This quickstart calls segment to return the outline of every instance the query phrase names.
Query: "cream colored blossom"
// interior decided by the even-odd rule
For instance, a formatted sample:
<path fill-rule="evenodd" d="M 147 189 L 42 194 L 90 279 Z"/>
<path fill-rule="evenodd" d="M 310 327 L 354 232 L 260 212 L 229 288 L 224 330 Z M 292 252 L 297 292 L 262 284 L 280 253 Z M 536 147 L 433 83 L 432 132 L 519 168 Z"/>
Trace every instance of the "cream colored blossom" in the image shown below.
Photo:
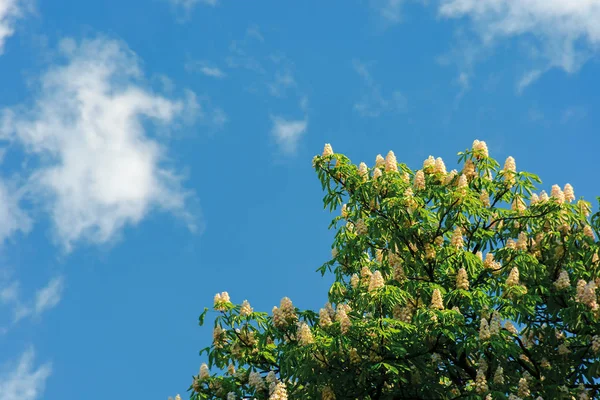
<path fill-rule="evenodd" d="M 282 311 L 276 306 L 274 306 L 272 310 L 273 318 L 273 323 L 275 327 L 280 328 L 284 328 L 288 326 L 288 325 L 287 321 L 286 321 Z"/>
<path fill-rule="evenodd" d="M 533 193 L 530 198 L 530 205 L 534 205 L 540 202 L 540 200 L 537 194 Z"/>
<path fill-rule="evenodd" d="M 484 207 L 490 207 L 490 201 L 488 192 L 484 189 L 483 189 L 480 195 L 480 201 L 483 203 Z"/>
<path fill-rule="evenodd" d="M 591 212 L 591 209 L 590 204 L 582 200 L 577 201 L 577 205 L 580 211 L 587 217 L 589 216 Z"/>
<path fill-rule="evenodd" d="M 298 334 L 298 341 L 301 346 L 306 346 L 315 342 L 311 331 L 309 325 L 304 322 L 303 322 L 299 325 Z"/>
<path fill-rule="evenodd" d="M 403 282 L 406 278 L 406 276 L 403 268 L 401 264 L 400 263 L 396 263 L 394 267 L 393 279 L 399 282 Z"/>
<path fill-rule="evenodd" d="M 235 392 L 229 392 L 227 395 L 227 400 L 236 400 L 236 397 Z"/>
<path fill-rule="evenodd" d="M 516 165 L 515 161 L 513 157 L 509 156 L 506 160 L 502 171 L 505 182 L 512 186 L 515 183 Z"/>
<path fill-rule="evenodd" d="M 509 249 L 516 249 L 516 245 L 515 241 L 511 238 L 508 238 L 505 247 Z"/>
<path fill-rule="evenodd" d="M 396 305 L 393 309 L 393 318 L 406 323 L 411 323 L 412 319 L 413 309 L 410 307 L 403 307 L 399 305 Z"/>
<path fill-rule="evenodd" d="M 569 203 L 576 199 L 575 198 L 573 187 L 569 183 L 565 184 L 563 191 L 565 201 L 569 202 Z"/>
<path fill-rule="evenodd" d="M 484 318 L 482 318 L 480 323 L 479 336 L 479 340 L 481 341 L 485 341 L 490 339 L 491 333 L 490 333 L 488 321 Z"/>
<path fill-rule="evenodd" d="M 459 178 L 457 187 L 459 191 L 462 195 L 466 194 L 466 189 L 467 191 L 468 185 L 467 177 L 463 172 Z"/>
<path fill-rule="evenodd" d="M 518 236 L 516 247 L 519 250 L 526 251 L 528 246 L 528 238 L 526 233 L 524 232 L 520 232 Z"/>
<path fill-rule="evenodd" d="M 358 169 L 358 173 L 364 182 L 365 181 L 368 179 L 368 168 L 366 164 L 367 163 L 361 162 Z"/>
<path fill-rule="evenodd" d="M 486 378 L 484 369 L 480 367 L 477 371 L 475 382 L 475 391 L 480 394 L 482 394 L 488 391 L 489 389 Z"/>
<path fill-rule="evenodd" d="M 557 203 L 562 204 L 563 204 L 565 200 L 565 196 L 563 192 L 559 186 L 555 184 L 556 185 L 552 185 L 551 196 Z"/>
<path fill-rule="evenodd" d="M 384 285 L 384 280 L 382 275 L 380 271 L 377 270 L 371 275 L 368 289 L 370 293 L 371 292 L 375 291 L 383 287 Z"/>
<path fill-rule="evenodd" d="M 522 212 L 526 210 L 526 205 L 524 201 L 521 197 L 515 196 L 511 205 L 511 208 L 513 211 Z"/>
<path fill-rule="evenodd" d="M 469 284 L 467 272 L 465 268 L 461 267 L 458 271 L 456 277 L 456 288 L 458 289 L 465 290 L 469 290 Z"/>
<path fill-rule="evenodd" d="M 488 157 L 489 155 L 487 146 L 485 142 L 483 141 L 476 140 L 473 142 L 472 149 L 474 156 L 478 159 L 480 159 L 484 157 Z"/>
<path fill-rule="evenodd" d="M 376 155 L 375 166 L 376 167 L 380 168 L 385 166 L 385 160 L 381 154 Z"/>
<path fill-rule="evenodd" d="M 527 379 L 523 378 L 520 378 L 518 386 L 518 396 L 522 398 L 529 396 L 531 394 L 529 388 Z"/>
<path fill-rule="evenodd" d="M 413 184 L 416 190 L 424 190 L 425 188 L 425 178 L 424 174 L 422 170 L 418 170 L 415 174 Z"/>
<path fill-rule="evenodd" d="M 385 171 L 388 172 L 398 172 L 397 160 L 395 155 L 393 151 L 390 150 L 387 155 L 385 159 Z"/>
<path fill-rule="evenodd" d="M 435 159 L 431 154 L 423 163 L 423 172 L 429 174 L 433 173 L 435 169 Z"/>
<path fill-rule="evenodd" d="M 284 383 L 282 382 L 278 382 L 280 383 L 277 383 L 269 398 L 269 400 L 287 400 L 288 398 L 286 387 Z"/>
<path fill-rule="evenodd" d="M 591 348 L 594 353 L 599 353 L 600 351 L 600 335 L 595 335 L 592 337 Z"/>
<path fill-rule="evenodd" d="M 585 225 L 583 229 L 583 234 L 593 240 L 595 240 L 595 236 L 593 231 L 591 227 L 589 225 Z"/>
<path fill-rule="evenodd" d="M 319 324 L 322 328 L 326 328 L 332 324 L 332 321 L 329 313 L 326 309 L 322 308 L 321 308 L 319 312 Z"/>
<path fill-rule="evenodd" d="M 351 322 L 345 310 L 346 309 L 342 309 L 338 308 L 337 312 L 335 317 L 337 322 L 341 323 L 340 324 L 341 333 L 343 334 L 347 333 L 351 325 Z"/>
<path fill-rule="evenodd" d="M 262 390 L 266 389 L 266 386 L 264 381 L 260 374 L 257 372 L 253 371 L 249 373 L 248 382 L 249 386 L 253 387 L 257 390 Z"/>
<path fill-rule="evenodd" d="M 500 366 L 498 366 L 494 375 L 493 380 L 494 384 L 501 385 L 505 384 L 504 383 L 504 379 L 503 368 Z"/>
<path fill-rule="evenodd" d="M 360 279 L 357 274 L 353 274 L 351 277 L 350 281 L 351 287 L 355 289 L 357 288 L 360 281 Z"/>
<path fill-rule="evenodd" d="M 382 172 L 380 168 L 374 168 L 373 175 L 373 179 L 376 180 L 382 176 Z"/>
<path fill-rule="evenodd" d="M 232 376 L 235 374 L 235 368 L 234 364 L 230 363 L 228 366 L 227 371 L 228 374 Z"/>
<path fill-rule="evenodd" d="M 440 175 L 440 177 L 444 177 L 447 173 L 445 164 L 442 158 L 438 157 L 435 161 L 434 169 L 434 173 L 438 175 Z"/>
<path fill-rule="evenodd" d="M 217 293 L 214 297 L 214 309 L 218 311 L 224 311 L 227 309 L 227 305 L 231 303 L 229 294 L 226 292 L 222 292 L 221 294 Z"/>
<path fill-rule="evenodd" d="M 470 179 L 476 176 L 475 165 L 470 159 L 466 160 L 462 171 L 462 175 L 465 175 L 466 178 Z"/>
<path fill-rule="evenodd" d="M 558 346 L 558 351 L 559 355 L 565 355 L 571 353 L 571 351 L 566 344 L 563 343 Z"/>
<path fill-rule="evenodd" d="M 331 145 L 327 143 L 326 145 L 325 143 L 324 149 L 322 155 L 322 157 L 326 157 L 331 156 L 334 154 Z"/>
<path fill-rule="evenodd" d="M 216 348 L 222 348 L 226 341 L 225 334 L 226 331 L 219 325 L 217 325 L 213 330 L 213 343 Z"/>
<path fill-rule="evenodd" d="M 206 363 L 203 363 L 200 368 L 199 375 L 199 379 L 204 380 L 210 378 L 210 375 L 208 367 Z"/>
<path fill-rule="evenodd" d="M 361 362 L 361 358 L 356 348 L 352 348 L 349 353 L 350 362 L 353 364 L 357 364 Z"/>
<path fill-rule="evenodd" d="M 433 309 L 444 310 L 444 307 L 442 298 L 440 290 L 436 288 L 436 289 L 433 290 L 432 299 L 430 307 Z"/>
<path fill-rule="evenodd" d="M 446 177 L 444 180 L 444 184 L 446 185 L 450 185 L 453 181 L 457 174 L 457 171 L 455 170 L 451 170 L 446 176 Z"/>
<path fill-rule="evenodd" d="M 355 222 L 355 230 L 358 235 L 364 235 L 368 233 L 368 228 L 364 220 L 362 218 Z"/>
<path fill-rule="evenodd" d="M 321 395 L 322 393 L 322 400 L 335 400 L 336 398 L 336 397 L 331 387 L 327 386 L 322 390 Z"/>
<path fill-rule="evenodd" d="M 248 301 L 249 300 L 244 300 L 241 306 L 240 311 L 240 315 L 243 316 L 249 316 L 253 313 L 253 309 Z"/>
<path fill-rule="evenodd" d="M 361 269 L 360 276 L 361 274 L 361 280 L 364 282 L 369 282 L 372 274 L 371 270 L 366 266 L 363 266 Z"/>
<path fill-rule="evenodd" d="M 490 320 L 490 325 L 489 323 L 490 329 L 490 335 L 494 336 L 499 334 L 501 326 L 501 322 L 500 317 L 497 311 L 494 311 Z"/>
<path fill-rule="evenodd" d="M 338 254 L 338 252 L 337 248 L 333 247 L 331 251 L 331 255 L 333 259 L 337 258 Z"/>
<path fill-rule="evenodd" d="M 549 200 L 549 196 L 548 195 L 545 191 L 541 191 L 539 198 L 539 199 L 541 203 L 546 202 Z"/>
<path fill-rule="evenodd" d="M 544 368 L 545 369 L 549 369 L 551 368 L 551 364 L 550 363 L 546 358 L 542 358 L 542 360 L 540 362 L 540 367 Z"/>
<path fill-rule="evenodd" d="M 519 285 L 519 271 L 517 267 L 513 267 L 510 272 L 508 277 L 506 281 L 506 285 L 510 287 L 513 286 Z"/>
<path fill-rule="evenodd" d="M 456 248 L 461 250 L 464 246 L 464 242 L 462 234 L 462 230 L 460 227 L 456 227 L 453 232 L 451 239 L 451 245 Z"/>
<path fill-rule="evenodd" d="M 554 281 L 554 286 L 559 290 L 563 290 L 569 287 L 570 287 L 570 281 L 569 276 L 567 271 L 563 270 L 562 270 L 559 275 L 559 276 L 555 282 Z"/>
<path fill-rule="evenodd" d="M 269 371 L 269 372 L 265 378 L 266 383 L 269 384 L 270 388 L 270 389 L 271 394 L 274 388 L 274 384 L 278 383 L 279 380 L 278 380 L 276 375 L 274 371 Z M 272 386 L 272 390 L 271 388 Z"/>
<path fill-rule="evenodd" d="M 504 328 L 509 332 L 514 335 L 518 335 L 518 331 L 514 325 L 510 321 L 506 321 L 504 325 Z"/>

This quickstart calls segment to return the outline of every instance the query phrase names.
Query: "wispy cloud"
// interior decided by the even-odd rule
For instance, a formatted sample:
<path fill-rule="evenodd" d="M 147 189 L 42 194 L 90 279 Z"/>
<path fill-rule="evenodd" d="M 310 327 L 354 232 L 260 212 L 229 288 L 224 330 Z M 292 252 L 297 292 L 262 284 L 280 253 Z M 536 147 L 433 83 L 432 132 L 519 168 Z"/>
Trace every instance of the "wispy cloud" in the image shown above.
<path fill-rule="evenodd" d="M 0 56 L 3 52 L 6 39 L 14 34 L 15 24 L 18 19 L 24 14 L 25 0 L 0 0 Z"/>
<path fill-rule="evenodd" d="M 520 95 L 524 90 L 524 89 L 540 78 L 541 74 L 544 72 L 538 69 L 534 69 L 524 74 L 517 84 L 517 91 Z"/>
<path fill-rule="evenodd" d="M 385 112 L 405 112 L 407 107 L 407 98 L 399 91 L 393 91 L 388 95 L 384 95 L 380 85 L 375 82 L 368 68 L 367 64 L 363 63 L 358 60 L 353 60 L 353 66 L 358 75 L 361 77 L 366 87 L 366 91 L 360 100 L 354 104 L 354 110 L 360 115 L 364 117 L 376 117 Z"/>
<path fill-rule="evenodd" d="M 583 119 L 588 116 L 588 111 L 585 107 L 579 106 L 571 106 L 562 111 L 560 122 L 564 124 L 566 123 L 579 121 Z"/>
<path fill-rule="evenodd" d="M 10 237 L 18 231 L 25 233 L 29 231 L 32 225 L 32 220 L 21 208 L 19 204 L 23 195 L 23 191 L 18 187 L 16 182 L 8 181 L 4 181 L 0 179 L 0 245 L 2 245 L 6 239 Z M 0 118 L 0 133 L 2 130 Z"/>
<path fill-rule="evenodd" d="M 10 326 L 13 326 L 25 318 L 39 319 L 42 314 L 57 306 L 61 299 L 64 288 L 64 278 L 59 276 L 52 279 L 42 288 L 35 292 L 35 298 L 28 301 L 23 301 L 20 288 L 20 283 L 16 280 L 8 282 L 0 283 L 0 304 L 10 309 L 13 315 Z"/>
<path fill-rule="evenodd" d="M 51 215 L 59 241 L 69 250 L 75 241 L 85 239 L 95 243 L 105 243 L 114 238 L 126 224 L 138 224 L 152 209 L 159 208 L 190 217 L 184 212 L 187 193 L 181 188 L 180 179 L 172 170 L 164 167 L 165 149 L 147 134 L 148 120 L 163 128 L 183 115 L 190 115 L 198 105 L 193 94 L 183 99 L 171 99 L 155 94 L 144 87 L 144 81 L 137 57 L 122 42 L 101 38 L 78 42 L 68 39 L 61 41 L 61 49 L 66 63 L 52 66 L 40 79 L 39 91 L 32 104 L 4 110 L 0 117 L 0 135 L 22 145 L 28 154 L 39 159 L 41 166 L 33 172 L 27 184 L 27 190 Z"/>
<path fill-rule="evenodd" d="M 402 18 L 402 14 L 401 13 L 404 0 L 371 0 L 371 6 L 386 23 L 393 24 L 400 22 Z"/>
<path fill-rule="evenodd" d="M 34 365 L 35 354 L 33 348 L 30 348 L 24 352 L 16 363 L 9 363 L 3 366 L 0 370 L 0 400 L 35 400 L 41 398 L 45 388 L 46 381 L 51 374 L 52 370 L 52 363 L 46 363 L 39 366 Z M 1 371 L 6 371 L 4 374 Z"/>
<path fill-rule="evenodd" d="M 287 154 L 292 154 L 296 152 L 297 147 L 300 137 L 306 133 L 308 124 L 308 120 L 307 118 L 300 120 L 289 119 L 279 116 L 273 116 L 271 117 L 273 125 L 272 133 L 281 151 Z"/>
<path fill-rule="evenodd" d="M 600 8 L 596 0 L 569 1 L 559 0 L 523 0 L 519 1 L 507 0 L 439 0 L 439 14 L 443 17 L 457 19 L 467 17 L 478 34 L 484 47 L 491 47 L 501 40 L 517 37 L 535 40 L 536 45 L 531 61 L 536 67 L 518 81 L 517 90 L 522 90 L 537 79 L 545 71 L 553 67 L 559 67 L 569 73 L 576 72 L 600 45 Z"/>
<path fill-rule="evenodd" d="M 185 64 L 185 70 L 192 72 L 199 72 L 209 77 L 216 78 L 224 78 L 226 75 L 224 71 L 217 67 L 205 61 L 192 61 Z"/>

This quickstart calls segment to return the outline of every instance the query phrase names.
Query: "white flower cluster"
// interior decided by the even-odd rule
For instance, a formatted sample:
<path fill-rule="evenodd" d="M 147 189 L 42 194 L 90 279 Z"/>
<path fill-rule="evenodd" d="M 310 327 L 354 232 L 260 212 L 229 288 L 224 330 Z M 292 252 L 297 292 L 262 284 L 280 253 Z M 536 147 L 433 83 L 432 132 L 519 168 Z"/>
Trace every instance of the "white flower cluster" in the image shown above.
<path fill-rule="evenodd" d="M 588 305 L 593 311 L 598 310 L 599 306 L 598 307 L 596 292 L 597 286 L 594 281 L 590 281 L 587 283 L 583 280 L 578 280 L 577 286 L 576 301 Z"/>
<path fill-rule="evenodd" d="M 458 271 L 457 273 L 456 280 L 456 288 L 458 289 L 465 290 L 469 290 L 469 284 L 467 272 L 465 268 L 461 267 Z"/>
<path fill-rule="evenodd" d="M 299 342 L 301 346 L 306 346 L 315 342 L 311 331 L 310 328 L 307 323 L 303 322 L 299 324 L 298 331 L 298 342 Z"/>
<path fill-rule="evenodd" d="M 380 271 L 377 270 L 371 275 L 368 290 L 369 292 L 373 292 L 381 288 L 385 285 L 383 277 Z"/>
<path fill-rule="evenodd" d="M 217 311 L 224 311 L 226 310 L 226 306 L 231 303 L 229 294 L 226 292 L 222 292 L 221 294 L 217 293 L 214 297 L 214 309 Z"/>
<path fill-rule="evenodd" d="M 559 290 L 563 290 L 569 287 L 570 287 L 570 281 L 568 272 L 564 270 L 562 270 L 559 275 L 559 276 L 555 282 L 554 281 L 554 286 Z"/>
<path fill-rule="evenodd" d="M 516 171 L 516 165 L 515 160 L 513 157 L 509 156 L 505 161 L 504 167 L 502 171 L 503 177 L 506 183 L 510 186 L 514 185 L 515 181 Z"/>
<path fill-rule="evenodd" d="M 274 306 L 272 310 L 273 316 L 273 322 L 276 327 L 282 329 L 287 327 L 291 323 L 296 322 L 297 318 L 296 312 L 291 300 L 287 297 L 284 297 L 280 303 L 280 308 Z"/>
<path fill-rule="evenodd" d="M 240 311 L 240 315 L 243 316 L 249 316 L 253 313 L 253 309 L 248 301 L 249 300 L 244 300 L 241 306 Z"/>
<path fill-rule="evenodd" d="M 436 289 L 433 290 L 432 299 L 430 307 L 433 309 L 442 310 L 444 310 L 444 307 L 442 298 L 440 290 L 436 288 Z"/>

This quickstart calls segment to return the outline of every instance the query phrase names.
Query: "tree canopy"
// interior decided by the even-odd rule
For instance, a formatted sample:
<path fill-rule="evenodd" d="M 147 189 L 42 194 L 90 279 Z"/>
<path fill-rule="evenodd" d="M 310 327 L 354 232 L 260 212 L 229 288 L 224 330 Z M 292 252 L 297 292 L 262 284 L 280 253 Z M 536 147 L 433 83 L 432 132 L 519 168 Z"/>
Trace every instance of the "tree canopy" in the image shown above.
<path fill-rule="evenodd" d="M 356 165 L 328 145 L 312 162 L 325 193 L 324 206 L 336 214 L 330 227 L 336 230 L 330 259 L 318 269 L 324 275 L 331 272 L 336 278 L 328 293 L 329 302 L 318 311 L 297 309 L 287 297 L 269 313 L 254 311 L 247 299 L 235 305 L 226 292 L 215 295 L 213 343 L 200 352 L 209 358 L 192 381 L 190 399 L 472 399 L 588 399 L 600 397 L 600 313 L 596 289 L 600 282 L 599 241 L 600 211 L 591 216 L 591 203 L 576 198 L 571 184 L 536 193 L 540 179 L 532 173 L 517 170 L 514 158 L 508 157 L 502 166 L 490 156 L 485 142 L 476 140 L 470 149 L 458 153 L 459 170 L 447 172 L 443 159 L 430 156 L 416 172 L 397 160 L 393 152 L 375 157 L 375 166 Z M 209 309 L 200 316 L 201 326 Z"/>

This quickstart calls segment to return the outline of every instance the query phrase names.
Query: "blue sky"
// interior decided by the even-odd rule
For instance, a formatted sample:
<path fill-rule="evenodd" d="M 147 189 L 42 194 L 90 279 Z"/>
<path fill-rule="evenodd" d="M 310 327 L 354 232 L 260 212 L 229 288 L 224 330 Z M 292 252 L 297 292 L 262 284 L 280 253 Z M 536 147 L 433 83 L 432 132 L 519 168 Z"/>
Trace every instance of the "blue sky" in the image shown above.
<path fill-rule="evenodd" d="M 59 400 L 73 395 L 93 400 L 114 397 L 163 399 L 186 390 L 202 361 L 197 352 L 211 341 L 211 329 L 197 327 L 197 316 L 217 292 L 228 291 L 236 304 L 247 298 L 255 309 L 268 311 L 287 295 L 301 308 L 321 308 L 331 280 L 314 272 L 329 256 L 333 233 L 327 230 L 331 217 L 322 207 L 323 194 L 310 162 L 326 142 L 355 161 L 373 164 L 376 154 L 394 150 L 399 160 L 416 169 L 429 154 L 443 157 L 449 169 L 456 163 L 456 153 L 470 146 L 474 139 L 486 140 L 492 156 L 501 161 L 512 154 L 519 169 L 538 173 L 544 182 L 540 189 L 571 182 L 577 195 L 594 201 L 600 182 L 597 172 L 599 95 L 600 1 L 472 0 L 296 2 L 206 0 L 0 0 L 0 400 Z"/>

